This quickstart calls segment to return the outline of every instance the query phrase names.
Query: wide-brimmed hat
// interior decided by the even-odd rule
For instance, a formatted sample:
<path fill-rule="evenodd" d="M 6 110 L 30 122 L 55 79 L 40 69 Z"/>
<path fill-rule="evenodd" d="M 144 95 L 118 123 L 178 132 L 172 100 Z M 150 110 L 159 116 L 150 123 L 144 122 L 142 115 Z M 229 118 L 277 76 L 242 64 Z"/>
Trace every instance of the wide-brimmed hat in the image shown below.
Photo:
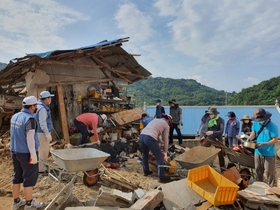
<path fill-rule="evenodd" d="M 269 119 L 272 115 L 270 112 L 266 111 L 262 108 L 258 109 L 256 109 L 253 114 L 253 117 L 251 119 L 254 121 L 259 121 L 257 122 L 264 121 L 265 121 Z"/>
<path fill-rule="evenodd" d="M 219 111 L 218 113 L 217 108 L 214 107 L 210 107 L 207 112 L 209 114 L 219 114 Z"/>
<path fill-rule="evenodd" d="M 250 116 L 248 115 L 244 115 L 242 119 L 239 121 L 250 120 L 251 120 Z"/>
<path fill-rule="evenodd" d="M 169 101 L 169 103 L 175 104 L 179 104 L 176 102 L 176 99 L 171 99 L 173 100 Z"/>

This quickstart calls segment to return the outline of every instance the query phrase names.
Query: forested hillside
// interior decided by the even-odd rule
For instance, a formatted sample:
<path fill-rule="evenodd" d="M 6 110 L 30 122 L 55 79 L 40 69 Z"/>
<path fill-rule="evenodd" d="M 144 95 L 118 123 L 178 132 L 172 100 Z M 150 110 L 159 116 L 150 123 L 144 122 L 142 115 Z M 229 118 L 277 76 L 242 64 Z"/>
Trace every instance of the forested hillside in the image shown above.
<path fill-rule="evenodd" d="M 166 106 L 168 105 L 168 101 L 175 98 L 181 106 L 196 106 L 229 105 L 274 105 L 276 99 L 280 100 L 280 75 L 279 77 L 275 77 L 248 88 L 242 89 L 242 91 L 238 93 L 234 92 L 230 93 L 225 91 L 219 91 L 201 84 L 195 80 L 189 79 L 176 79 L 157 77 L 150 77 L 146 80 L 142 80 L 128 86 L 128 95 L 132 96 L 137 107 L 142 107 L 145 101 L 147 106 L 150 105 L 155 105 L 155 100 L 159 98 L 162 100 L 162 104 Z M 0 71 L 8 65 L 0 62 Z"/>
<path fill-rule="evenodd" d="M 219 91 L 209 87 L 202 85 L 196 81 L 191 79 L 176 79 L 156 77 L 156 78 L 150 77 L 146 80 L 142 80 L 128 86 L 128 95 L 133 95 L 136 102 L 137 106 L 143 106 L 143 102 L 145 101 L 147 105 L 155 105 L 155 100 L 159 97 L 162 101 L 163 105 L 168 105 L 168 101 L 172 99 L 176 99 L 178 103 L 182 106 L 190 106 L 199 105 L 203 106 L 220 105 L 225 105 L 227 100 L 228 102 L 232 98 L 235 93 L 227 93 L 224 91 Z"/>
<path fill-rule="evenodd" d="M 274 105 L 276 99 L 280 100 L 280 75 L 279 77 L 275 77 L 248 88 L 244 89 L 233 97 L 229 103 L 229 104 L 234 105 Z"/>

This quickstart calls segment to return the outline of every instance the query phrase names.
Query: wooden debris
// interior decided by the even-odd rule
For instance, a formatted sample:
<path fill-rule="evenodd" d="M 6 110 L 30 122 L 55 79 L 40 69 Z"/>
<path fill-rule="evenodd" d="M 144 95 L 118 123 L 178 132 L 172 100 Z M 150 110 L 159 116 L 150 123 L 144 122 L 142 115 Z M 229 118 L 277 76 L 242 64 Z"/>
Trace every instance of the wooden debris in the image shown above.
<path fill-rule="evenodd" d="M 259 205 L 264 204 L 271 209 L 280 209 L 280 200 L 277 196 L 273 195 L 266 195 L 260 196 L 250 193 L 247 192 L 243 190 L 238 192 L 238 197 L 243 204 L 245 205 L 243 206 L 253 209 L 258 209 Z"/>
<path fill-rule="evenodd" d="M 195 209 L 198 210 L 207 210 L 213 205 L 208 201 L 205 202 L 200 206 L 197 208 Z"/>
<path fill-rule="evenodd" d="M 148 191 L 145 196 L 138 200 L 130 207 L 131 209 L 144 210 L 148 210 L 153 209 L 157 206 L 163 201 L 163 192 L 157 189 L 153 189 L 155 190 Z"/>
<path fill-rule="evenodd" d="M 267 190 L 273 193 L 279 197 L 280 197 L 280 188 L 276 187 L 273 187 Z"/>
<path fill-rule="evenodd" d="M 143 112 L 144 112 L 142 108 L 136 108 L 134 109 L 123 111 L 116 113 L 112 114 L 112 118 L 119 124 L 117 125 L 123 125 L 129 123 L 134 122 L 141 119 L 141 116 Z"/>
<path fill-rule="evenodd" d="M 99 169 L 100 173 L 101 171 L 101 175 L 100 177 L 102 181 L 108 182 L 112 184 L 114 184 L 123 191 L 132 191 L 138 188 L 138 187 L 140 183 L 134 183 L 130 180 L 124 177 L 118 173 L 116 171 L 109 168 L 106 168 L 102 163 Z"/>

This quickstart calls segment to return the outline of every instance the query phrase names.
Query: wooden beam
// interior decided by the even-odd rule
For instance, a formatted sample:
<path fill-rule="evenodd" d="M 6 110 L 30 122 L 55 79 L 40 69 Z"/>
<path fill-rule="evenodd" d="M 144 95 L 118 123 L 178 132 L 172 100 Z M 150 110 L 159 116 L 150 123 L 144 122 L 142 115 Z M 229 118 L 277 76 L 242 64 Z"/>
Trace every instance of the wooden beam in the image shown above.
<path fill-rule="evenodd" d="M 104 75 L 108 78 L 110 78 L 110 76 L 105 72 L 104 67 L 104 65 L 102 69 L 101 67 L 100 69 Z M 113 81 L 112 79 L 111 83 L 115 86 L 116 86 L 114 82 Z M 90 59 L 94 62 L 95 62 L 91 56 Z"/>
<path fill-rule="evenodd" d="M 62 130 L 63 138 L 66 142 L 68 144 L 70 142 L 68 130 L 68 126 L 66 113 L 65 108 L 63 92 L 63 89 L 61 85 L 57 85 L 57 91 L 58 107 L 60 115 L 59 114 L 61 127 Z"/>
<path fill-rule="evenodd" d="M 141 56 L 141 54 L 135 54 L 121 53 L 114 53 L 114 54 L 103 56 L 102 57 L 106 58 L 114 56 L 126 56 L 130 57 L 137 56 Z"/>
<path fill-rule="evenodd" d="M 16 79 L 12 84 L 11 82 L 7 89 L 9 89 L 14 85 L 17 83 L 24 81 L 25 81 L 26 73 L 24 74 L 20 77 Z M 12 88 L 16 88 L 18 87 L 14 87 Z"/>
<path fill-rule="evenodd" d="M 130 71 L 126 72 L 114 69 L 114 71 L 120 73 L 121 74 L 133 76 L 138 78 L 142 78 L 145 79 L 146 77 L 141 75 L 135 74 Z"/>
<path fill-rule="evenodd" d="M 93 55 L 92 57 L 96 63 L 98 63 L 104 65 L 105 68 L 119 76 L 121 78 L 125 80 L 129 83 L 132 84 L 132 81 L 131 81 L 124 76 L 115 71 L 115 69 L 114 69 L 108 64 L 100 60 L 100 59 Z"/>
<path fill-rule="evenodd" d="M 36 84 L 38 88 L 44 88 L 56 86 L 74 85 L 75 84 L 83 84 L 96 83 L 109 82 L 113 80 L 111 79 L 96 79 L 92 80 L 78 81 L 69 81 L 59 82 L 43 84 Z"/>
<path fill-rule="evenodd" d="M 25 88 L 26 86 L 27 85 L 22 85 L 20 86 L 15 86 L 6 88 L 6 90 L 12 89 L 16 89 Z"/>
<path fill-rule="evenodd" d="M 100 65 L 94 65 L 86 64 L 72 63 L 59 61 L 49 60 L 41 60 L 40 62 L 39 60 L 39 65 L 55 65 L 70 66 L 78 67 L 87 68 L 101 68 L 104 66 Z"/>

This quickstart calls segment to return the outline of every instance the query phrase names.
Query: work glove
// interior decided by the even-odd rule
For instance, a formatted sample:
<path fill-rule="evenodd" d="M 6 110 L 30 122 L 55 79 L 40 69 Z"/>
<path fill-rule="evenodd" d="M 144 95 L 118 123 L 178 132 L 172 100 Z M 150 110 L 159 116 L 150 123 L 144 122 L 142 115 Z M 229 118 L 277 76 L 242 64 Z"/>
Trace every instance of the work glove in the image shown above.
<path fill-rule="evenodd" d="M 268 143 L 257 143 L 256 146 L 256 148 L 261 148 L 268 145 L 266 144 Z"/>
<path fill-rule="evenodd" d="M 208 136 L 213 134 L 213 131 L 207 131 L 205 134 Z"/>
<path fill-rule="evenodd" d="M 199 129 L 197 129 L 196 134 L 199 135 Z"/>
<path fill-rule="evenodd" d="M 37 156 L 38 155 L 33 155 L 35 156 L 31 156 L 29 162 L 29 164 L 37 164 L 38 163 Z"/>
<path fill-rule="evenodd" d="M 50 142 L 52 141 L 52 137 L 50 133 L 48 134 L 46 134 L 46 139 L 49 143 Z"/>
<path fill-rule="evenodd" d="M 100 146 L 101 143 L 100 140 L 97 140 L 97 144 Z"/>

